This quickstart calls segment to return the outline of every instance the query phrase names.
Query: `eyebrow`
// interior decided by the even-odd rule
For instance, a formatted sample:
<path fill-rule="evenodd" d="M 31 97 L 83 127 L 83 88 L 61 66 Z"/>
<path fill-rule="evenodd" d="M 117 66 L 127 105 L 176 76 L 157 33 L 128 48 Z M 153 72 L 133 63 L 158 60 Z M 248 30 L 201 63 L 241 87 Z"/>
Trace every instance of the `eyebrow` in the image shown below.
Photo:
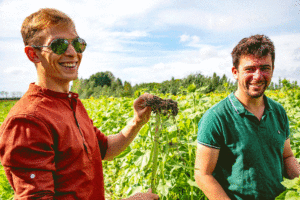
<path fill-rule="evenodd" d="M 264 67 L 271 67 L 273 66 L 267 64 L 265 65 L 259 65 L 258 67 L 261 67 L 259 68 Z M 245 68 L 250 68 L 257 67 L 257 66 L 250 65 L 248 66 L 243 67 Z"/>

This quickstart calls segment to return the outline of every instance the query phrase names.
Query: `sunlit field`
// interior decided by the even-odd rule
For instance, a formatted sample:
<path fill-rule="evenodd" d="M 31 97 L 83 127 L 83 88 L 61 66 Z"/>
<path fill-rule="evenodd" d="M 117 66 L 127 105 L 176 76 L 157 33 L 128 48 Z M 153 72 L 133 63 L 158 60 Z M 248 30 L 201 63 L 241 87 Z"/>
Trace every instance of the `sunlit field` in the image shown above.
<path fill-rule="evenodd" d="M 195 92 L 191 92 L 186 95 L 173 96 L 169 94 L 164 95 L 156 94 L 162 98 L 171 98 L 178 102 L 179 112 L 175 118 L 164 118 L 162 125 L 161 134 L 158 140 L 160 149 L 157 176 L 157 192 L 163 200 L 173 200 L 176 199 L 191 200 L 207 199 L 202 192 L 197 186 L 194 179 L 194 168 L 197 132 L 197 126 L 199 121 L 207 109 L 226 97 L 230 93 L 215 93 L 203 94 Z M 116 158 L 112 161 L 103 161 L 104 175 L 106 195 L 106 199 L 119 199 L 128 197 L 137 192 L 145 192 L 150 188 L 151 180 L 151 153 L 155 128 L 155 118 L 153 114 L 150 120 L 142 129 L 130 146 Z M 101 97 L 97 99 L 92 98 L 82 100 L 88 112 L 94 123 L 101 131 L 107 135 L 115 134 L 121 131 L 126 124 L 133 116 L 133 98 L 125 98 Z M 300 162 L 300 92 L 294 89 L 287 90 L 278 90 L 266 91 L 267 96 L 282 104 L 286 111 L 290 122 L 291 140 L 292 149 L 295 156 Z M 9 186 L 1 166 L 0 167 L 0 199 L 11 199 L 13 195 L 13 191 Z M 2 124 L 10 109 L 15 103 L 15 101 L 0 102 L 0 124 Z M 289 193 L 297 190 L 289 189 Z"/>

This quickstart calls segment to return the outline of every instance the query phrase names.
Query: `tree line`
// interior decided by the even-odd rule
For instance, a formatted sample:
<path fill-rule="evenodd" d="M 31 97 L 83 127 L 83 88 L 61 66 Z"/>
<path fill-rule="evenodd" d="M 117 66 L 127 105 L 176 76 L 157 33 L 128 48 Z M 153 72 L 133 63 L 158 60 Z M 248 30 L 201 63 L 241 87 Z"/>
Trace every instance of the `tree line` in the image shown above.
<path fill-rule="evenodd" d="M 13 91 L 15 92 L 0 91 L 0 98 L 4 99 L 13 98 L 21 98 L 23 94 L 22 92 L 17 92 Z"/>
<path fill-rule="evenodd" d="M 176 79 L 173 77 L 169 80 L 164 81 L 161 83 L 142 83 L 132 86 L 130 82 L 124 81 L 124 84 L 120 78 L 116 78 L 109 70 L 105 72 L 99 72 L 90 76 L 87 80 L 82 78 L 73 81 L 71 89 L 72 92 L 78 93 L 80 98 L 84 99 L 92 97 L 97 98 L 100 96 L 127 97 L 136 97 L 140 95 L 145 92 L 152 93 L 160 93 L 164 94 L 169 93 L 173 95 L 186 94 L 190 89 L 194 87 L 194 90 L 200 89 L 202 93 L 218 92 L 227 91 L 232 92 L 237 89 L 237 81 L 231 81 L 225 74 L 221 77 L 214 73 L 212 77 L 205 76 L 200 73 L 191 74 L 186 77 L 182 79 Z M 280 78 L 278 83 L 271 82 L 268 89 L 273 90 L 284 88 L 299 88 L 296 81 L 290 82 L 289 80 Z"/>
<path fill-rule="evenodd" d="M 182 79 L 176 79 L 173 77 L 169 80 L 164 81 L 161 83 L 142 83 L 132 86 L 130 82 L 125 81 L 123 82 L 120 78 L 116 78 L 109 70 L 105 72 L 98 72 L 92 75 L 87 79 L 81 78 L 73 81 L 71 88 L 72 92 L 78 93 L 80 98 L 84 99 L 92 97 L 97 98 L 100 96 L 127 97 L 137 97 L 145 92 L 152 93 L 160 93 L 164 94 L 168 93 L 173 95 L 186 94 L 193 86 L 195 90 L 201 88 L 201 93 L 220 92 L 227 91 L 232 92 L 237 89 L 237 81 L 231 81 L 225 74 L 221 77 L 214 73 L 212 77 L 202 75 L 201 73 L 197 73 L 191 74 Z M 299 88 L 296 81 L 291 82 L 288 80 L 279 78 L 278 83 L 271 82 L 268 89 L 273 90 L 284 88 Z M 0 99 L 17 98 L 21 98 L 23 94 L 22 92 L 14 92 L 0 91 Z"/>

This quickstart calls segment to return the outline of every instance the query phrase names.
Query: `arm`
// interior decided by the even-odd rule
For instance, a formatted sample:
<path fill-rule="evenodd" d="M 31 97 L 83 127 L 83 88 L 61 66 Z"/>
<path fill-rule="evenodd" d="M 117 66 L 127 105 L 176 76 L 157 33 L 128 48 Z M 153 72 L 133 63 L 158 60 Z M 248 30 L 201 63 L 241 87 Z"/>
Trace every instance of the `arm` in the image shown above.
<path fill-rule="evenodd" d="M 290 139 L 288 139 L 285 141 L 283 154 L 284 168 L 286 172 L 287 176 L 287 178 L 292 179 L 296 178 L 300 176 L 300 165 L 299 163 L 294 156 L 294 155 L 291 149 L 290 143 Z"/>
<path fill-rule="evenodd" d="M 0 131 L 0 153 L 1 162 L 4 168 L 7 178 L 15 192 L 15 199 L 53 199 L 54 193 L 54 181 L 52 173 L 55 169 L 53 143 L 52 136 L 47 127 L 40 121 L 35 118 L 28 115 L 25 119 L 23 116 L 17 117 L 13 117 L 2 125 Z"/>
<path fill-rule="evenodd" d="M 213 172 L 217 163 L 218 158 L 220 149 L 217 149 L 198 144 L 197 147 L 196 157 L 195 164 L 195 179 L 197 184 L 207 197 L 211 200 L 230 200 L 230 199 L 225 192 L 222 187 L 212 175 Z"/>
<path fill-rule="evenodd" d="M 151 113 L 151 109 L 150 107 L 146 107 L 143 105 L 145 102 L 145 97 L 149 97 L 153 96 L 149 94 L 144 94 L 139 97 L 139 98 L 135 100 L 133 107 L 134 107 L 134 117 L 119 134 L 113 135 L 108 136 L 108 147 L 104 160 L 111 160 L 116 156 L 126 149 L 136 136 L 139 131 L 142 127 L 145 124 L 149 121 Z"/>

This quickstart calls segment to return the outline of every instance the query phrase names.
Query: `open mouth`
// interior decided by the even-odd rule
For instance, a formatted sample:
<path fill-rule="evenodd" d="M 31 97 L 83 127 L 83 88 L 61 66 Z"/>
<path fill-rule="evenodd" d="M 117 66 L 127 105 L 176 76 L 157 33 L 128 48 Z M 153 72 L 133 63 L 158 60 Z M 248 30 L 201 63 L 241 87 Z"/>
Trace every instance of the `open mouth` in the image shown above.
<path fill-rule="evenodd" d="M 58 63 L 63 67 L 64 67 L 68 69 L 75 69 L 77 66 L 77 62 L 74 62 L 70 63 Z"/>

